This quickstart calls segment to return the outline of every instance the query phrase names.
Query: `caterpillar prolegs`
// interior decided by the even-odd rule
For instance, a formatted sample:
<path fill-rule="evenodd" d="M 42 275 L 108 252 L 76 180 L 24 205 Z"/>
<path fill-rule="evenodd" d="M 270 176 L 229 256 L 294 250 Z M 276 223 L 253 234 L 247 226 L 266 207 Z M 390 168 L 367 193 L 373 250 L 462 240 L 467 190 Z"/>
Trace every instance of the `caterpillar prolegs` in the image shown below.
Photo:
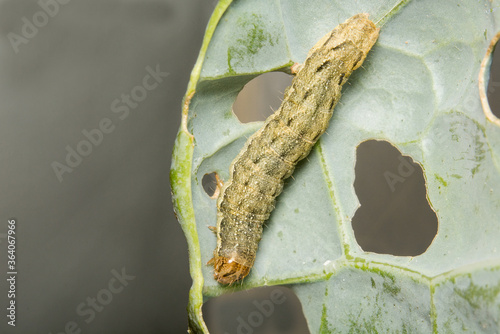
<path fill-rule="evenodd" d="M 306 157 L 316 142 L 327 128 L 335 106 L 341 95 L 341 89 L 353 71 L 361 66 L 367 54 L 378 38 L 379 30 L 369 18 L 367 14 L 359 14 L 350 18 L 323 37 L 309 52 L 303 66 L 300 67 L 291 85 L 285 92 L 283 101 L 279 109 L 265 121 L 263 127 L 250 137 L 230 166 L 230 178 L 222 188 L 217 203 L 217 246 L 209 263 L 214 266 L 214 279 L 223 284 L 230 284 L 242 279 L 248 274 L 255 261 L 258 244 L 262 236 L 263 224 L 269 217 L 275 206 L 276 198 L 282 191 L 285 179 L 292 175 L 298 161 Z"/>

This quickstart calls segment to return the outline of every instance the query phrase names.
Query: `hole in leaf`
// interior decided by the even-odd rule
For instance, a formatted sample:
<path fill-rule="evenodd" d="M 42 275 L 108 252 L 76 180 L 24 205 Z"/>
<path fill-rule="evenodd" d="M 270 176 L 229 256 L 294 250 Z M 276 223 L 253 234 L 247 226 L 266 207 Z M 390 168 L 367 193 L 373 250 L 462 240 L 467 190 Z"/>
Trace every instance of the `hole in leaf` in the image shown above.
<path fill-rule="evenodd" d="M 203 176 L 202 181 L 202 186 L 207 195 L 212 198 L 216 197 L 218 193 L 217 174 L 218 173 L 213 172 L 212 173 L 208 173 Z"/>
<path fill-rule="evenodd" d="M 353 218 L 352 225 L 356 240 L 363 250 L 383 254 L 390 254 L 398 256 L 416 256 L 425 252 L 432 242 L 437 233 L 438 227 L 437 217 L 427 201 L 425 181 L 423 175 L 422 168 L 409 157 L 401 155 L 400 151 L 386 141 L 369 140 L 360 144 L 357 149 L 357 157 L 355 169 L 356 175 L 354 185 L 360 204 Z"/>
<path fill-rule="evenodd" d="M 300 302 L 295 294 L 288 288 L 277 286 L 271 287 L 262 287 L 244 291 L 233 293 L 210 299 L 203 306 L 203 310 L 204 318 L 210 333 L 219 333 L 286 334 L 304 334 L 309 332 Z"/>
<path fill-rule="evenodd" d="M 291 85 L 292 76 L 281 72 L 270 72 L 258 76 L 245 85 L 238 95 L 233 107 L 233 112 L 241 123 L 245 123 L 257 121 L 264 121 L 270 115 L 279 108 L 286 88 Z"/>
<path fill-rule="evenodd" d="M 490 76 L 488 84 L 487 92 L 487 96 L 491 111 L 496 117 L 500 118 L 500 57 L 500 52 L 493 52 L 491 63 L 490 72 Z"/>

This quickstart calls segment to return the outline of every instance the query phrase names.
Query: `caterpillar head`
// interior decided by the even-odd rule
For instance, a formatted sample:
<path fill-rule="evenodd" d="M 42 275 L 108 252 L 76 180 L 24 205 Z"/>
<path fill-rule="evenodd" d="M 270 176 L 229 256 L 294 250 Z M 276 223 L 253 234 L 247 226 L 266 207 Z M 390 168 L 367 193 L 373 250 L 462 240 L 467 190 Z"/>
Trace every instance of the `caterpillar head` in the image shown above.
<path fill-rule="evenodd" d="M 224 257 L 216 256 L 207 263 L 214 266 L 214 279 L 220 283 L 225 285 L 229 285 L 242 279 L 248 275 L 250 270 L 250 267 L 240 264 L 233 260 Z"/>

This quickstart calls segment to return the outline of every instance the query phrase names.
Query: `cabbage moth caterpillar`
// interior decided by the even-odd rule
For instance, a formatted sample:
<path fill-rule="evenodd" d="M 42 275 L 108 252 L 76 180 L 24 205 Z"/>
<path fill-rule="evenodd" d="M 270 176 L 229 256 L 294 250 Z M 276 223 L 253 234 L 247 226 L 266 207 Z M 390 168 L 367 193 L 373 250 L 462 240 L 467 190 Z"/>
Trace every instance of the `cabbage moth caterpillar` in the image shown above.
<path fill-rule="evenodd" d="M 250 137 L 230 166 L 230 178 L 222 188 L 217 203 L 217 225 L 215 230 L 217 237 L 217 246 L 209 263 L 214 266 L 214 279 L 223 284 L 231 284 L 247 276 L 254 263 L 259 242 L 262 236 L 263 224 L 269 217 L 275 206 L 276 198 L 282 191 L 285 179 L 292 175 L 298 161 L 306 157 L 316 142 L 327 128 L 335 106 L 341 95 L 341 89 L 353 71 L 361 66 L 368 53 L 378 38 L 379 30 L 369 18 L 367 14 L 359 14 L 350 18 L 323 37 L 309 52 L 303 66 L 299 66 L 296 76 L 285 92 L 283 101 L 279 109 L 265 121 L 263 127 Z"/>

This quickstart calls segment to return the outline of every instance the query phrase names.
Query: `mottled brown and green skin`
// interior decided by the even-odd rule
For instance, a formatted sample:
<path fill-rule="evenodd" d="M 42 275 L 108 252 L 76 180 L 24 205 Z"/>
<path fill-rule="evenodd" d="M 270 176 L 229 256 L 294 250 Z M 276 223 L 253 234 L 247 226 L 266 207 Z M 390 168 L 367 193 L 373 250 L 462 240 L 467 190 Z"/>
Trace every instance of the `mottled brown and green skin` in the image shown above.
<path fill-rule="evenodd" d="M 214 257 L 209 263 L 214 265 L 214 279 L 223 284 L 231 284 L 245 277 L 254 263 L 259 242 L 262 236 L 263 224 L 269 217 L 275 206 L 276 198 L 282 191 L 285 179 L 291 176 L 298 161 L 306 157 L 316 142 L 327 128 L 335 106 L 341 95 L 341 88 L 354 70 L 361 66 L 367 54 L 378 38 L 379 30 L 368 18 L 368 14 L 359 14 L 352 17 L 322 38 L 310 51 L 303 66 L 299 70 L 290 87 L 286 90 L 283 101 L 279 109 L 267 119 L 263 127 L 248 139 L 245 146 L 232 163 L 230 167 L 230 178 L 221 191 L 217 204 L 218 209 L 216 233 L 217 237 L 217 247 L 214 252 Z"/>

